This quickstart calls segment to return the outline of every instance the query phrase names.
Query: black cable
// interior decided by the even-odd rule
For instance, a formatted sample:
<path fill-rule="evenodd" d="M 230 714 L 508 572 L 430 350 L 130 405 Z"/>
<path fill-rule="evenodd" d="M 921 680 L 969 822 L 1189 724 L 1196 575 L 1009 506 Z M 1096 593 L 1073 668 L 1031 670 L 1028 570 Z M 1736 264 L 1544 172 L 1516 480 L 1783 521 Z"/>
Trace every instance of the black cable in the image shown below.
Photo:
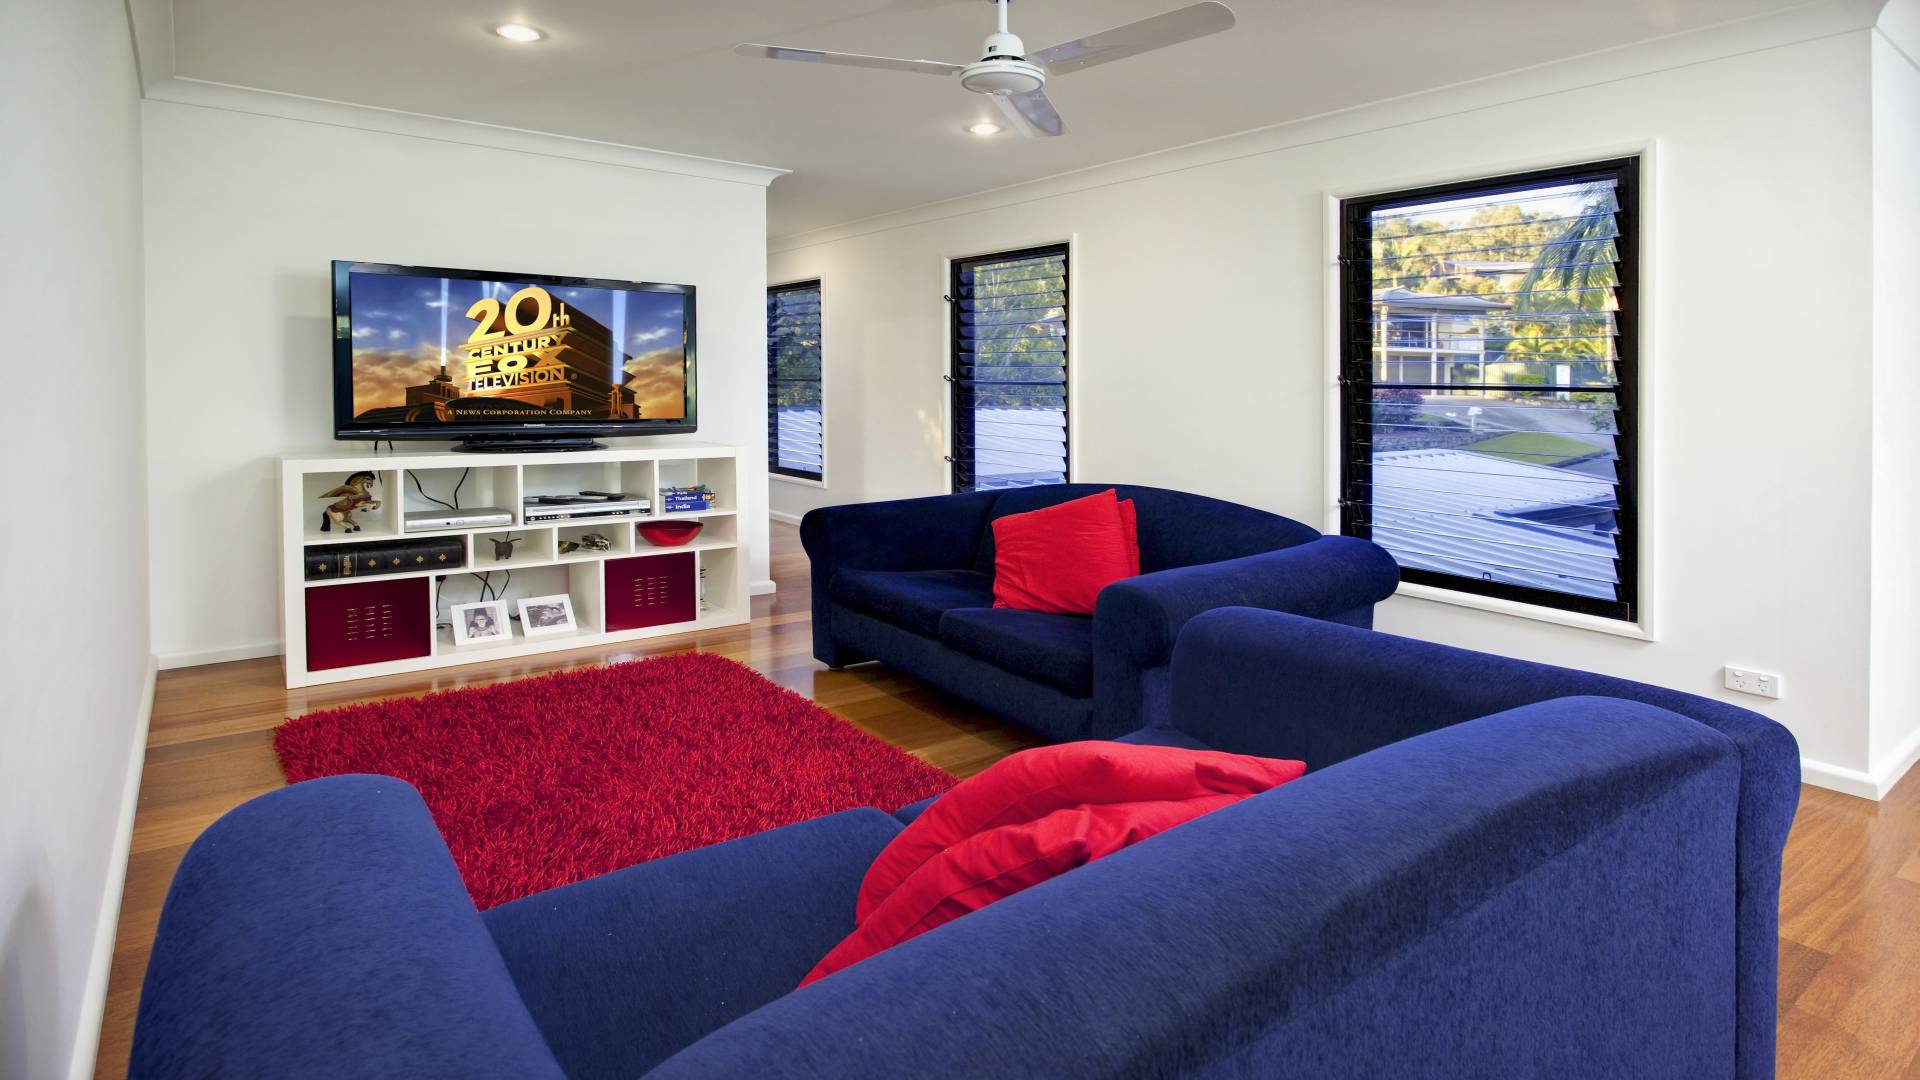
<path fill-rule="evenodd" d="M 448 509 L 453 510 L 459 510 L 459 494 L 471 470 L 470 467 L 463 470 L 462 474 L 452 494 L 452 503 L 434 497 L 427 493 L 421 484 L 416 473 L 408 471 L 407 476 L 421 496 L 429 501 Z"/>
<path fill-rule="evenodd" d="M 407 476 L 421 496 L 427 500 L 450 510 L 458 508 L 456 506 L 428 494 L 424 489 L 415 473 L 408 471 Z"/>
<path fill-rule="evenodd" d="M 495 587 L 491 581 L 491 572 L 473 573 L 469 574 L 481 582 L 481 589 L 477 599 L 483 601 L 504 599 L 504 593 L 511 585 L 511 568 L 503 571 L 505 576 L 499 586 Z"/>

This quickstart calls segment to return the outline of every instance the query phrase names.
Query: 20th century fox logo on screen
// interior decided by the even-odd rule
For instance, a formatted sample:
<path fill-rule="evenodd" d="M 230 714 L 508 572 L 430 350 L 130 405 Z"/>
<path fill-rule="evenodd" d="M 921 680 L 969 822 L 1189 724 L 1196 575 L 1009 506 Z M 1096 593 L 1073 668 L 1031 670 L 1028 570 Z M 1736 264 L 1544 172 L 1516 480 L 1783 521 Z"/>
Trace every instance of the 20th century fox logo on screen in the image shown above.
<path fill-rule="evenodd" d="M 464 310 L 470 331 L 463 343 L 446 340 L 459 333 L 444 281 L 439 283 L 439 303 L 426 302 L 436 290 L 420 290 L 415 313 L 393 314 L 410 290 L 419 290 L 418 278 L 402 286 L 374 278 L 365 287 L 389 289 L 356 297 L 356 309 L 365 301 L 369 338 L 413 339 L 417 346 L 405 351 L 376 347 L 355 350 L 357 419 L 367 423 L 408 423 L 552 417 L 617 421 L 683 415 L 685 326 L 676 317 L 662 326 L 662 311 L 647 311 L 636 326 L 634 304 L 637 294 L 614 294 L 609 305 L 616 330 L 541 285 L 525 285 L 504 300 L 484 294 Z M 653 344 L 652 351 L 630 355 L 616 338 L 629 330 L 636 345 Z M 418 383 L 388 381 L 380 371 L 417 372 Z M 437 348 L 428 337 L 435 322 L 441 327 Z"/>
<path fill-rule="evenodd" d="M 490 297 L 474 303 L 465 316 L 480 323 L 461 350 L 467 354 L 467 393 L 477 394 L 523 386 L 566 382 L 567 372 L 559 365 L 534 366 L 561 342 L 561 333 L 553 332 L 570 326 L 571 318 L 564 303 L 556 303 L 545 289 L 533 287 L 516 294 L 505 308 Z M 538 315 L 531 325 L 517 324 L 517 303 L 524 297 L 538 305 Z M 505 330 L 497 327 L 504 320 Z"/>
<path fill-rule="evenodd" d="M 466 342 L 457 347 L 466 359 L 465 394 L 523 402 L 559 415 L 629 419 L 638 416 L 630 391 L 607 380 L 607 374 L 617 370 L 614 342 L 608 329 L 586 315 L 571 311 L 541 286 L 527 286 L 503 302 L 488 296 L 477 300 L 464 315 L 477 324 Z"/>

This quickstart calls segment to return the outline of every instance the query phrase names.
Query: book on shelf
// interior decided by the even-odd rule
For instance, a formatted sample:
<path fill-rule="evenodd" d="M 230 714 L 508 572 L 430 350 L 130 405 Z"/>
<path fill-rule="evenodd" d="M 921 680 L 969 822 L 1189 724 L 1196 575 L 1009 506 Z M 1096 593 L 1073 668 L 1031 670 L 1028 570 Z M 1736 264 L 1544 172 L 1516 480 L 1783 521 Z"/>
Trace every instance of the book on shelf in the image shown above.
<path fill-rule="evenodd" d="M 463 568 L 465 561 L 464 539 L 456 536 L 430 539 L 317 546 L 308 548 L 305 553 L 305 579 L 309 581 L 342 578 L 353 578 L 442 569 L 451 571 Z"/>
<path fill-rule="evenodd" d="M 701 512 L 710 509 L 717 500 L 717 494 L 705 485 L 697 485 L 689 487 L 661 487 L 660 494 L 664 514 Z"/>

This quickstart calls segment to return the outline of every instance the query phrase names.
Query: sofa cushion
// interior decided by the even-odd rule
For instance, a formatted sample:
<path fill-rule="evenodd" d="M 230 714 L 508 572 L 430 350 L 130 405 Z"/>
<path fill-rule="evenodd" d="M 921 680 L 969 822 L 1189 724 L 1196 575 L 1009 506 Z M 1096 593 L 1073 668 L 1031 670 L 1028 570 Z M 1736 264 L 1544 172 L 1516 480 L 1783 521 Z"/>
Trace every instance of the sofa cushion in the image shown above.
<path fill-rule="evenodd" d="M 853 912 L 859 884 L 874 857 L 901 831 L 897 822 L 880 810 L 861 807 L 640 864 L 498 906 L 482 915 L 530 1014 L 569 1077 L 640 1076 L 682 1047 L 787 993 L 821 956 L 854 928 Z"/>
<path fill-rule="evenodd" d="M 991 576 L 966 570 L 888 571 L 842 569 L 832 578 L 831 591 L 835 601 L 930 637 L 937 635 L 943 613 L 955 608 L 990 607 L 993 601 Z"/>
<path fill-rule="evenodd" d="M 1097 493 L 1026 513 L 1003 516 L 991 523 L 996 547 L 993 588 L 994 606 L 1058 614 L 1091 615 L 1100 590 L 1110 583 L 1138 574 L 1137 542 L 1128 536 L 1134 514 L 1121 512 L 1112 488 Z"/>
<path fill-rule="evenodd" d="M 934 855 L 866 916 L 852 933 L 832 949 L 800 982 L 802 987 L 988 905 L 1111 854 L 1175 826 L 1250 797 L 1246 794 L 1220 794 L 1189 799 L 1098 803 L 1058 810 L 1038 819 L 999 826 L 974 833 Z M 922 822 L 939 814 L 936 808 Z"/>
<path fill-rule="evenodd" d="M 940 642 L 959 652 L 1078 697 L 1091 696 L 1093 675 L 1091 617 L 981 607 L 952 609 L 939 619 L 938 634 Z"/>
<path fill-rule="evenodd" d="M 981 833 L 1004 826 L 1036 822 L 1058 812 L 1099 804 L 1175 802 L 1212 796 L 1257 794 L 1301 777 L 1305 762 L 1112 741 L 1089 740 L 1019 751 L 956 786 L 887 845 L 864 875 L 854 917 L 862 925 L 896 890 L 940 854 Z"/>

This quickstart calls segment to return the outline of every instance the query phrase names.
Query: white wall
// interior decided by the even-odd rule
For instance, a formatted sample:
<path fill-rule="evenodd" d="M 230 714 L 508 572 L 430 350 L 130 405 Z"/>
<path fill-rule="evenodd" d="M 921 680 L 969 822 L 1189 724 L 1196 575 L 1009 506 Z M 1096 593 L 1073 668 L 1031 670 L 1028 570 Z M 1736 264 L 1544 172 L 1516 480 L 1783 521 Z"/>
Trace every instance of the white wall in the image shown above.
<path fill-rule="evenodd" d="M 765 186 L 776 172 L 714 163 L 711 179 L 696 160 L 198 84 L 157 87 L 143 107 L 146 156 L 148 411 L 151 455 L 154 646 L 164 666 L 278 651 L 275 457 L 345 447 L 332 442 L 329 262 L 335 258 L 693 284 L 698 290 L 700 432 L 694 439 L 747 445 L 751 499 L 744 519 L 755 581 L 768 578 L 764 493 L 764 300 Z"/>
<path fill-rule="evenodd" d="M 141 308 L 138 90 L 126 14 L 120 0 L 67 0 L 61 3 L 6 3 L 4 44 L 0 44 L 0 124 L 8 145 L 0 173 L 0 293 L 10 325 L 4 443 L 13 507 L 0 533 L 0 592 L 8 601 L 0 627 L 0 1078 L 91 1075 L 144 738 L 149 685 Z"/>
<path fill-rule="evenodd" d="M 1869 772 L 1879 778 L 1899 775 L 1920 755 L 1920 414 L 1920 326 L 1915 323 L 1916 301 L 1920 299 L 1920 265 L 1914 255 L 1920 240 L 1920 50 L 1920 0 L 1904 0 L 1888 7 L 1872 40 L 1872 167 L 1874 343 L 1871 711 Z"/>
<path fill-rule="evenodd" d="M 1330 515 L 1328 197 L 1647 150 L 1644 327 L 1650 570 L 1656 641 L 1649 642 L 1401 596 L 1380 609 L 1381 629 L 1632 677 L 1733 701 L 1772 715 L 1794 729 L 1806 757 L 1858 777 L 1869 767 L 1867 716 L 1870 323 L 1869 34 L 1859 23 L 1835 35 L 1830 19 L 1857 18 L 1858 5 L 1572 62 L 773 243 L 770 280 L 822 277 L 829 453 L 824 490 L 772 483 L 775 510 L 945 491 L 944 258 L 1072 238 L 1074 466 L 1077 479 L 1155 484 L 1212 494 L 1325 525 Z M 1719 689 L 1721 667 L 1730 662 L 1785 674 L 1789 696 L 1776 703 Z"/>

